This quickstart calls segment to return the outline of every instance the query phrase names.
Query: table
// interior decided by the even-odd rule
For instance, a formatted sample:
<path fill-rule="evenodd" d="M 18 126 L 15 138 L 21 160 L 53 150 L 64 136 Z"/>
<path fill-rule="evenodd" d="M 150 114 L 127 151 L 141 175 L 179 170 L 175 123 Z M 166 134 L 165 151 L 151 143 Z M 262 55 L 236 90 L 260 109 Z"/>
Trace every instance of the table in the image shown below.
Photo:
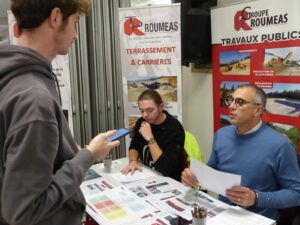
<path fill-rule="evenodd" d="M 189 221 L 192 220 L 191 210 L 197 205 L 204 206 L 207 210 L 207 225 L 270 225 L 275 224 L 275 221 L 257 214 L 248 211 L 240 207 L 234 207 L 226 204 L 201 191 L 189 188 L 178 182 L 168 177 L 165 177 L 145 166 L 142 167 L 142 172 L 137 171 L 133 176 L 129 175 L 125 176 L 120 173 L 120 170 L 126 166 L 128 162 L 127 157 L 112 161 L 112 168 L 109 173 L 104 170 L 103 164 L 97 164 L 91 167 L 86 178 L 81 187 L 87 202 L 86 212 L 99 224 L 126 225 L 151 224 L 164 225 L 171 224 L 178 216 Z"/>

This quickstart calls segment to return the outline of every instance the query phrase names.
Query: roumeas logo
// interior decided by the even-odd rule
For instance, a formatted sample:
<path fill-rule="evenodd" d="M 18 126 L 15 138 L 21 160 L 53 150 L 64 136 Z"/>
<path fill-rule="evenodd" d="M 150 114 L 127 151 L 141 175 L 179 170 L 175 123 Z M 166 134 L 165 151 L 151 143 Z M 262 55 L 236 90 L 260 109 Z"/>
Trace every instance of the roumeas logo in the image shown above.
<path fill-rule="evenodd" d="M 124 33 L 129 36 L 133 34 L 140 36 L 153 33 L 159 33 L 174 32 L 178 31 L 179 27 L 179 25 L 178 21 L 151 21 L 147 23 L 142 23 L 139 19 L 134 16 L 129 16 L 131 17 L 126 17 L 126 19 L 124 23 Z"/>
<path fill-rule="evenodd" d="M 235 15 L 234 22 L 234 26 L 235 30 L 239 31 L 242 27 L 243 30 L 249 30 L 253 29 L 245 22 L 248 20 L 247 15 L 248 17 L 247 7 L 242 10 L 238 11 L 237 12 Z"/>
<path fill-rule="evenodd" d="M 134 17 L 125 17 L 128 18 L 124 23 L 124 33 L 129 36 L 133 34 L 140 36 L 140 35 L 144 35 L 144 31 L 143 33 L 139 28 L 143 26 L 142 25 L 143 23 L 138 19 Z"/>
<path fill-rule="evenodd" d="M 252 11 L 251 7 L 247 6 L 241 10 L 237 11 L 234 18 L 234 29 L 238 31 L 241 29 L 245 31 L 252 30 L 253 28 L 260 27 L 270 26 L 275 25 L 284 24 L 288 22 L 288 13 L 275 15 L 271 15 L 269 11 L 269 9 L 265 9 Z"/>

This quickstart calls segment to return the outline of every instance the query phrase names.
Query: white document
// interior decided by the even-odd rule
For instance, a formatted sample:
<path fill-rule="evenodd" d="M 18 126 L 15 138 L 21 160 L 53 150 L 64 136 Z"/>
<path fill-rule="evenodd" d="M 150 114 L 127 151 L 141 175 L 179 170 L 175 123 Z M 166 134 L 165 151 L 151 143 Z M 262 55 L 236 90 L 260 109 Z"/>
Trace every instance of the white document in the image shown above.
<path fill-rule="evenodd" d="M 130 174 L 125 175 L 120 172 L 116 173 L 112 173 L 111 175 L 113 178 L 121 183 L 127 183 L 136 181 L 149 178 L 155 176 L 156 176 L 155 172 L 151 171 L 147 169 L 143 169 L 142 171 L 137 170 L 133 173 L 135 174 L 128 173 Z"/>
<path fill-rule="evenodd" d="M 241 176 L 239 175 L 232 174 L 218 171 L 194 159 L 191 159 L 191 169 L 193 173 L 197 178 L 200 186 L 214 192 L 222 195 L 225 196 L 225 191 L 233 186 L 237 185 L 240 186 L 241 184 Z"/>
<path fill-rule="evenodd" d="M 271 225 L 275 224 L 276 221 L 273 220 L 263 216 L 246 210 L 240 207 L 229 207 L 228 209 L 222 212 L 208 221 L 208 225 L 254 225 L 252 224 L 259 225 Z"/>
<path fill-rule="evenodd" d="M 103 192 L 107 190 L 113 189 L 114 188 L 118 186 L 114 184 L 115 183 L 109 181 L 102 177 L 100 178 L 98 178 L 85 181 L 80 185 L 80 187 L 85 196 L 87 196 Z"/>

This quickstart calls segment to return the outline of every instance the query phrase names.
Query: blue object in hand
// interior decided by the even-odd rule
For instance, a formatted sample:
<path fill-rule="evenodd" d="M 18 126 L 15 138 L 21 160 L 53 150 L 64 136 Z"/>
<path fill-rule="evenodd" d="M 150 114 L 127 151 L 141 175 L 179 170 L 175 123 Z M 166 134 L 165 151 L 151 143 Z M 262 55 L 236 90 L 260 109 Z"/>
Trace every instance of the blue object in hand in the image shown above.
<path fill-rule="evenodd" d="M 116 134 L 114 134 L 114 135 L 107 138 L 107 141 L 112 141 L 119 140 L 123 137 L 129 134 L 130 132 L 131 131 L 127 128 L 121 128 L 117 130 Z"/>

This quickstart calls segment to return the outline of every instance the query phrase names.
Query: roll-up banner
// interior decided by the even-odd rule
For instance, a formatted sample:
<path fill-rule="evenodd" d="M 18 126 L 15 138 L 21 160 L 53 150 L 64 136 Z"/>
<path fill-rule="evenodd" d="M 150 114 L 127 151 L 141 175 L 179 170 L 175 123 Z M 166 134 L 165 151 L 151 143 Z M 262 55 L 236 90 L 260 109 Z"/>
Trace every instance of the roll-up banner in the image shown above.
<path fill-rule="evenodd" d="M 211 20 L 213 52 L 213 83 L 214 105 L 214 130 L 229 124 L 229 111 L 225 106 L 224 101 L 239 85 L 251 83 L 263 88 L 267 95 L 267 100 L 266 111 L 263 116 L 263 120 L 270 126 L 290 138 L 295 147 L 295 151 L 300 152 L 299 140 L 300 118 L 300 16 L 300 2 L 296 0 L 283 1 L 279 0 L 268 1 L 258 0 L 217 8 L 211 9 Z"/>
<path fill-rule="evenodd" d="M 140 117 L 140 113 L 138 109 L 137 100 L 141 92 L 149 88 L 154 89 L 159 92 L 165 103 L 165 109 L 171 114 L 176 117 L 181 121 L 182 115 L 182 96 L 181 65 L 181 42 L 180 19 L 180 4 L 174 4 L 127 8 L 119 8 L 120 39 L 122 68 L 122 74 L 124 99 L 125 124 L 132 129 L 136 120 Z"/>

